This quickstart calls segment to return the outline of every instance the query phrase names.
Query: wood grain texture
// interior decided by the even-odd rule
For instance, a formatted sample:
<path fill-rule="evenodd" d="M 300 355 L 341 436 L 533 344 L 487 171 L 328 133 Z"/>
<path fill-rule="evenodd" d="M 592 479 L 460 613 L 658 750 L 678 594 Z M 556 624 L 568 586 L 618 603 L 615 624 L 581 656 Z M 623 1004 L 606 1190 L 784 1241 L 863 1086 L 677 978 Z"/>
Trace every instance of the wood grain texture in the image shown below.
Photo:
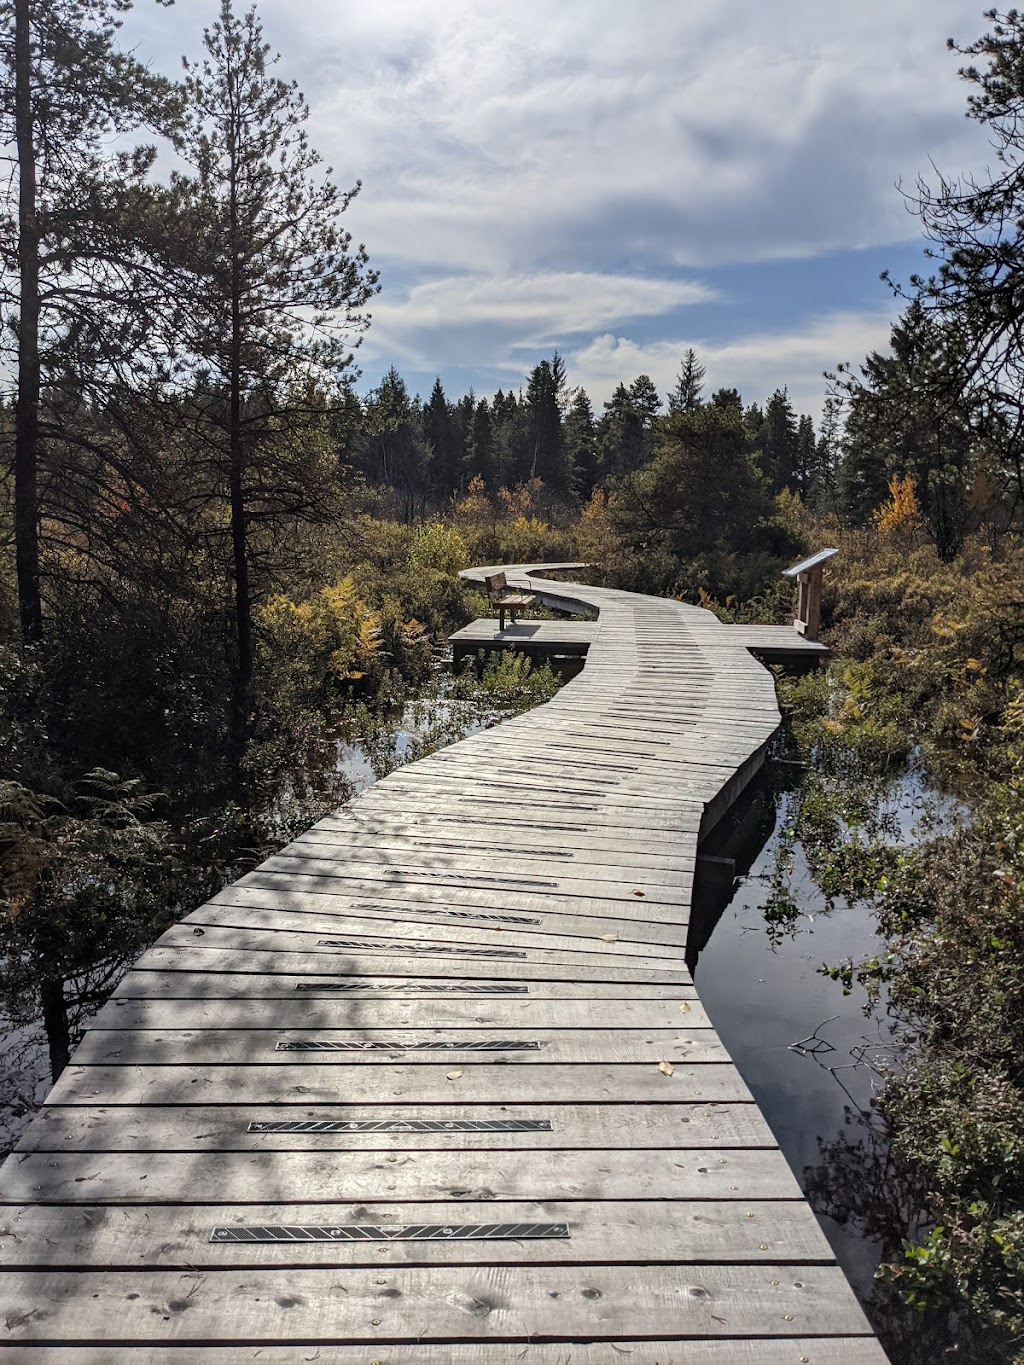
<path fill-rule="evenodd" d="M 593 1150 L 570 1152 L 546 1150 L 506 1151 L 501 1155 L 464 1151 L 404 1153 L 396 1162 L 379 1153 L 352 1152 L 166 1153 L 27 1154 L 12 1163 L 1 1192 L 4 1203 L 156 1203 L 161 1202 L 251 1203 L 257 1191 L 273 1191 L 275 1199 L 298 1203 L 343 1200 L 481 1201 L 527 1199 L 800 1199 L 800 1190 L 786 1162 L 776 1150 L 677 1149 L 666 1153 Z"/>
<path fill-rule="evenodd" d="M 618 1260 L 657 1264 L 774 1264 L 782 1254 L 793 1264 L 830 1264 L 831 1252 L 809 1208 L 802 1201 L 644 1201 L 562 1202 L 546 1199 L 541 1202 L 446 1203 L 443 1221 L 456 1225 L 564 1223 L 571 1233 L 567 1240 L 467 1240 L 460 1243 L 398 1240 L 386 1243 L 357 1241 L 219 1243 L 210 1239 L 213 1227 L 248 1229 L 261 1226 L 380 1226 L 438 1223 L 438 1206 L 433 1203 L 356 1203 L 179 1206 L 147 1205 L 35 1206 L 0 1210 L 0 1266 L 5 1271 L 54 1265 L 56 1244 L 64 1267 L 171 1268 L 394 1266 L 400 1265 L 594 1263 L 615 1247 Z"/>
<path fill-rule="evenodd" d="M 176 1341 L 336 1341 L 438 1343 L 496 1338 L 519 1341 L 552 1336 L 568 1342 L 602 1337 L 624 1341 L 651 1335 L 728 1338 L 831 1332 L 842 1336 L 868 1332 L 866 1322 L 837 1268 L 809 1266 L 647 1266 L 626 1274 L 620 1265 L 583 1266 L 451 1267 L 325 1270 L 253 1270 L 242 1275 L 229 1271 L 9 1272 L 0 1285 L 0 1320 L 7 1322 L 7 1341 L 61 1342 L 68 1339 L 158 1343 L 173 1332 Z"/>
<path fill-rule="evenodd" d="M 817 1365 L 885 1365 L 886 1357 L 876 1342 L 868 1337 L 796 1338 L 717 1341 L 670 1339 L 629 1342 L 627 1357 L 622 1347 L 607 1341 L 573 1342 L 569 1357 L 563 1345 L 479 1341 L 471 1345 L 448 1343 L 432 1357 L 422 1345 L 375 1344 L 369 1353 L 366 1347 L 330 1343 L 329 1365 L 367 1365 L 368 1358 L 377 1365 L 422 1365 L 433 1358 L 451 1365 L 736 1365 L 796 1365 L 796 1361 Z M 188 1362 L 203 1365 L 296 1365 L 296 1346 L 236 1346 L 225 1344 L 214 1347 L 190 1346 Z M 114 1365 L 110 1347 L 59 1346 L 54 1348 L 13 1345 L 9 1348 L 13 1365 Z M 133 1365 L 182 1365 L 182 1351 L 178 1348 L 135 1346 L 130 1355 Z M 298 1360 L 315 1359 L 316 1343 L 306 1342 Z"/>
<path fill-rule="evenodd" d="M 449 1150 L 454 1142 L 473 1151 L 606 1148 L 774 1148 L 778 1145 L 754 1103 L 596 1104 L 467 1105 L 454 1102 L 445 1105 L 442 1117 L 433 1105 L 394 1105 L 378 1106 L 266 1104 L 255 1096 L 236 1104 L 153 1107 L 115 1105 L 110 1108 L 53 1104 L 44 1107 L 19 1146 L 19 1152 L 121 1151 L 194 1152 L 211 1151 Z M 480 1123 L 490 1120 L 542 1121 L 549 1128 L 526 1132 L 444 1131 L 444 1123 Z M 336 1131 L 274 1133 L 249 1131 L 250 1123 L 333 1124 Z M 338 1131 L 336 1126 L 355 1123 L 374 1124 L 373 1130 Z M 416 1121 L 440 1122 L 437 1131 L 413 1131 Z M 376 1125 L 382 1118 L 394 1125 L 385 1130 Z"/>
<path fill-rule="evenodd" d="M 271 1000 L 246 998 L 235 1000 L 153 1000 L 111 999 L 93 1021 L 93 1030 L 198 1029 L 296 1029 L 374 1028 L 379 1030 L 446 1029 L 454 1025 L 475 1031 L 501 1029 L 638 1029 L 657 1030 L 710 1028 L 710 1022 L 700 1002 L 680 997 L 679 1001 L 579 999 L 555 1001 L 531 997 L 493 998 L 407 999 L 298 998 Z"/>
<path fill-rule="evenodd" d="M 461 1075 L 450 1080 L 451 1064 L 402 1064 L 386 1059 L 373 1068 L 361 1066 L 312 1068 L 301 1064 L 273 1065 L 80 1066 L 73 1060 L 49 1094 L 47 1104 L 235 1104 L 250 1098 L 266 1103 L 393 1104 L 506 1103 L 644 1103 L 747 1102 L 752 1096 L 734 1066 L 725 1063 L 681 1064 L 667 1077 L 654 1062 L 640 1064 L 532 1067 L 460 1067 Z"/>

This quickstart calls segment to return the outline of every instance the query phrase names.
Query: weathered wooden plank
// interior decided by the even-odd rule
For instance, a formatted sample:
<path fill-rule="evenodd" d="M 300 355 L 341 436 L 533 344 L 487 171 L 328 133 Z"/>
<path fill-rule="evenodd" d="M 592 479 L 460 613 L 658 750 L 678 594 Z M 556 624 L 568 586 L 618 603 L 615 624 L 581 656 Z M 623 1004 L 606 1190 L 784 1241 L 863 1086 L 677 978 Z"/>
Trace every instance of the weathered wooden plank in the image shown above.
<path fill-rule="evenodd" d="M 383 860 L 379 863 L 316 857 L 291 857 L 280 855 L 265 860 L 261 867 L 265 872 L 276 872 L 291 877 L 343 878 L 353 883 L 365 883 L 457 885 L 530 894 L 549 892 L 561 896 L 592 897 L 614 901 L 628 899 L 634 886 L 641 887 L 650 903 L 675 905 L 689 902 L 685 888 L 692 883 L 692 875 L 684 872 L 665 874 L 653 869 L 636 869 L 638 876 L 630 875 L 633 870 L 625 866 L 622 882 L 605 875 L 586 876 L 562 866 L 526 867 L 520 862 L 508 861 L 503 868 L 475 869 L 471 857 L 464 860 L 432 858 Z"/>
<path fill-rule="evenodd" d="M 55 1104 L 45 1105 L 19 1142 L 18 1151 L 128 1151 L 447 1150 L 454 1143 L 472 1150 L 617 1148 L 713 1147 L 776 1148 L 776 1142 L 758 1108 L 750 1103 L 611 1104 L 444 1105 L 443 1116 L 435 1105 L 323 1106 L 265 1104 L 258 1094 L 250 1094 L 233 1105 L 192 1105 L 168 1108 L 113 1105 L 107 1108 Z M 510 1131 L 485 1126 L 504 1124 L 547 1124 L 547 1128 Z M 267 1131 L 267 1124 L 289 1124 L 288 1132 Z M 253 1123 L 263 1125 L 259 1131 L 249 1131 Z"/>
<path fill-rule="evenodd" d="M 276 1202 L 418 1201 L 425 1202 L 558 1199 L 562 1200 L 681 1199 L 730 1200 L 801 1199 L 800 1190 L 784 1158 L 776 1150 L 683 1149 L 647 1150 L 642 1159 L 632 1150 L 506 1150 L 497 1160 L 493 1153 L 468 1150 L 385 1153 L 346 1151 L 151 1153 L 101 1153 L 19 1154 L 2 1185 L 3 1204 L 212 1203 L 252 1203 L 256 1192 L 272 1193 Z"/>
<path fill-rule="evenodd" d="M 838 1270 L 830 1267 L 647 1267 L 627 1275 L 619 1265 L 590 1266 L 389 1268 L 380 1287 L 376 1269 L 351 1269 L 341 1282 L 333 1270 L 253 1271 L 241 1278 L 231 1271 L 10 1272 L 0 1288 L 0 1315 L 8 1325 L 8 1341 L 64 1342 L 70 1340 L 116 1342 L 270 1340 L 330 1345 L 344 1339 L 365 1343 L 416 1343 L 497 1339 L 523 1341 L 537 1335 L 567 1341 L 600 1337 L 621 1341 L 649 1336 L 652 1325 L 665 1337 L 782 1337 L 827 1331 L 844 1335 L 867 1333 L 867 1323 Z"/>
<path fill-rule="evenodd" d="M 611 1247 L 619 1261 L 652 1264 L 752 1263 L 831 1264 L 833 1257 L 809 1207 L 804 1202 L 647 1200 L 588 1203 L 547 1200 L 536 1202 L 444 1203 L 443 1225 L 565 1224 L 568 1239 L 495 1238 L 453 1242 L 440 1240 L 227 1242 L 210 1239 L 215 1227 L 250 1229 L 267 1226 L 392 1228 L 396 1225 L 437 1225 L 440 1216 L 437 1203 L 363 1203 L 170 1206 L 49 1205 L 0 1210 L 0 1266 L 6 1271 L 48 1266 L 129 1268 L 328 1267 L 469 1264 L 593 1263 L 607 1259 Z"/>
<path fill-rule="evenodd" d="M 314 1029 L 356 1027 L 384 1029 L 445 1028 L 455 1025 L 475 1032 L 490 1029 L 622 1029 L 671 1030 L 683 1025 L 688 1029 L 710 1028 L 708 1017 L 698 1002 L 576 1000 L 555 1002 L 528 997 L 437 1000 L 433 997 L 415 1001 L 379 997 L 371 1000 L 339 997 L 333 999 L 239 1000 L 134 1000 L 120 997 L 110 1000 L 92 1021 L 90 1029 Z"/>
<path fill-rule="evenodd" d="M 382 810 L 414 814 L 418 812 L 456 820 L 460 813 L 514 826 L 533 823 L 539 828 L 579 820 L 589 830 L 608 828 L 618 831 L 632 829 L 641 831 L 645 839 L 661 833 L 673 838 L 690 834 L 703 811 L 704 802 L 698 798 L 686 799 L 679 794 L 658 808 L 639 810 L 634 806 L 606 800 L 598 804 L 558 798 L 550 791 L 541 804 L 531 796 L 510 790 L 502 792 L 468 792 L 461 788 L 457 802 L 451 792 L 435 787 L 416 790 L 390 788 L 382 793 L 375 787 L 360 795 L 357 810 L 368 817 Z M 334 814 L 339 817 L 353 807 L 342 807 Z"/>
<path fill-rule="evenodd" d="M 645 832 L 634 826 L 618 825 L 613 818 L 603 823 L 588 820 L 585 813 L 546 816 L 535 811 L 531 819 L 512 813 L 488 813 L 460 804 L 458 816 L 441 807 L 411 806 L 395 801 L 372 807 L 357 805 L 344 806 L 320 821 L 308 831 L 348 837 L 369 837 L 376 834 L 392 837 L 409 833 L 433 839 L 456 839 L 462 836 L 477 841 L 496 838 L 505 841 L 521 840 L 530 844 L 557 842 L 579 856 L 589 856 L 590 850 L 627 850 L 631 844 L 641 851 L 668 856 L 685 853 L 687 840 L 698 825 L 702 809 L 695 806 L 686 821 L 676 822 L 686 829 L 656 826 Z"/>
<path fill-rule="evenodd" d="M 202 964 L 207 971 L 269 973 L 277 971 L 308 976 L 329 976 L 336 980 L 392 977 L 437 979 L 446 983 L 457 979 L 517 982 L 552 980 L 674 986 L 690 984 L 689 973 L 678 967 L 624 967 L 616 964 L 582 965 L 578 960 L 560 963 L 537 951 L 524 960 L 509 960 L 477 954 L 472 956 L 412 955 L 361 944 L 358 949 L 321 949 L 309 952 L 281 949 L 251 950 L 211 947 L 203 937 L 190 941 L 181 933 L 179 942 L 160 941 L 141 958 L 133 971 L 197 970 Z"/>
<path fill-rule="evenodd" d="M 391 881 L 277 872 L 260 868 L 240 879 L 236 886 L 338 895 L 374 900 L 381 896 L 406 894 L 418 901 L 433 899 L 442 904 L 472 905 L 519 913 L 535 913 L 555 909 L 582 916 L 628 917 L 635 903 L 644 902 L 644 919 L 670 919 L 674 924 L 688 920 L 690 892 L 683 892 L 666 906 L 663 898 L 643 887 L 625 886 L 620 897 L 578 896 L 553 887 L 548 893 L 552 903 L 545 907 L 545 896 L 536 891 L 530 893 L 489 886 L 468 887 L 440 882 L 407 882 L 397 878 Z"/>
<path fill-rule="evenodd" d="M 73 1060 L 49 1094 L 46 1103 L 98 1105 L 113 1103 L 151 1104 L 239 1103 L 257 1096 L 264 1103 L 395 1105 L 425 1103 L 594 1103 L 750 1101 L 750 1093 L 732 1064 L 709 1063 L 677 1067 L 671 1077 L 663 1075 L 654 1064 L 490 1068 L 381 1064 L 374 1068 L 249 1065 L 79 1067 Z M 463 1074 L 450 1082 L 447 1074 L 458 1068 Z"/>
<path fill-rule="evenodd" d="M 90 1029 L 74 1053 L 78 1066 L 204 1064 L 239 1064 L 319 1066 L 373 1065 L 386 1060 L 433 1065 L 449 1058 L 452 1066 L 588 1065 L 595 1062 L 615 1064 L 668 1061 L 672 1064 L 726 1062 L 730 1057 L 712 1029 L 593 1029 L 561 1030 L 536 1028 L 470 1029 L 451 1026 L 442 1029 L 410 1028 L 385 1030 L 368 1023 L 358 1028 L 280 1029 L 177 1029 L 133 1031 Z"/>
<path fill-rule="evenodd" d="M 534 834 L 478 827 L 457 831 L 452 824 L 428 835 L 408 824 L 372 827 L 363 832 L 320 824 L 298 837 L 282 851 L 296 852 L 332 850 L 328 856 L 347 857 L 350 853 L 361 856 L 372 850 L 381 857 L 423 852 L 432 855 L 488 859 L 499 855 L 512 858 L 522 867 L 553 861 L 593 867 L 651 867 L 671 871 L 692 870 L 696 856 L 691 848 L 634 842 L 623 836 L 618 839 L 591 840 L 584 846 L 574 838 L 572 849 L 564 835 L 557 849 L 551 846 L 551 835 L 538 830 Z"/>
<path fill-rule="evenodd" d="M 241 906 L 219 901 L 202 906 L 183 919 L 182 924 L 250 930 L 290 931 L 319 937 L 327 936 L 399 934 L 403 942 L 483 943 L 487 946 L 505 946 L 553 951 L 597 952 L 606 957 L 678 960 L 685 962 L 684 944 L 633 942 L 606 922 L 570 919 L 568 927 L 560 933 L 554 925 L 545 933 L 537 933 L 533 925 L 525 927 L 496 911 L 493 922 L 484 919 L 465 921 L 428 917 L 422 921 L 411 917 L 349 914 L 344 903 L 325 908 L 322 900 L 316 907 L 305 905 L 294 893 L 291 907 L 248 904 Z M 628 933 L 625 922 L 617 922 Z"/>
<path fill-rule="evenodd" d="M 686 871 L 693 868 L 693 847 L 649 845 L 638 839 L 632 847 L 625 847 L 623 839 L 609 850 L 607 839 L 586 848 L 575 847 L 564 835 L 554 839 L 550 832 L 536 831 L 531 838 L 525 830 L 521 837 L 508 831 L 478 826 L 458 835 L 378 829 L 372 835 L 334 827 L 312 828 L 279 851 L 283 856 L 310 856 L 372 862 L 424 862 L 429 865 L 446 866 L 453 860 L 461 867 L 529 872 L 534 869 L 576 870 L 579 876 L 592 876 L 594 866 L 615 868 L 626 865 L 658 872 Z"/>
<path fill-rule="evenodd" d="M 625 942 L 683 947 L 686 941 L 687 923 L 667 924 L 643 918 L 643 904 L 639 900 L 633 916 L 583 916 L 562 913 L 559 906 L 530 914 L 492 906 L 452 905 L 442 898 L 432 901 L 400 897 L 400 892 L 368 899 L 336 894 L 290 890 L 285 882 L 281 891 L 258 886 L 229 886 L 215 896 L 209 905 L 291 911 L 324 915 L 355 915 L 363 919 L 403 923 L 416 920 L 446 928 L 459 925 L 507 931 L 522 927 L 539 934 L 566 934 L 596 936 L 614 932 Z"/>
<path fill-rule="evenodd" d="M 121 980 L 112 999 L 125 999 L 336 1000 L 340 998 L 367 1000 L 380 998 L 431 1001 L 461 999 L 485 1002 L 502 996 L 487 994 L 493 989 L 502 992 L 514 990 L 516 999 L 543 1000 L 648 1000 L 696 1001 L 696 992 L 691 981 L 678 984 L 535 981 L 517 984 L 481 978 L 395 976 L 382 978 L 372 975 L 315 976 L 279 971 L 234 972 L 212 966 L 200 971 L 192 956 L 178 955 L 178 968 L 142 970 L 138 967 Z"/>
<path fill-rule="evenodd" d="M 612 1365 L 613 1360 L 627 1359 L 628 1365 L 793 1365 L 797 1361 L 820 1365 L 886 1365 L 886 1356 L 871 1337 L 828 1337 L 716 1341 L 669 1339 L 630 1342 L 628 1358 L 621 1347 L 606 1341 L 573 1342 L 569 1363 L 564 1345 L 479 1341 L 469 1345 L 446 1343 L 443 1348 L 445 1365 Z M 276 1365 L 294 1365 L 296 1346 L 235 1346 L 224 1344 L 215 1347 L 189 1346 L 189 1361 L 200 1365 Z M 113 1365 L 109 1347 L 62 1345 L 53 1348 L 13 1344 L 9 1348 L 13 1365 Z M 421 1344 L 373 1346 L 373 1357 L 378 1365 L 423 1365 L 426 1358 Z M 134 1346 L 122 1357 L 132 1365 L 182 1365 L 179 1347 Z M 367 1347 L 330 1344 L 330 1365 L 367 1365 Z"/>

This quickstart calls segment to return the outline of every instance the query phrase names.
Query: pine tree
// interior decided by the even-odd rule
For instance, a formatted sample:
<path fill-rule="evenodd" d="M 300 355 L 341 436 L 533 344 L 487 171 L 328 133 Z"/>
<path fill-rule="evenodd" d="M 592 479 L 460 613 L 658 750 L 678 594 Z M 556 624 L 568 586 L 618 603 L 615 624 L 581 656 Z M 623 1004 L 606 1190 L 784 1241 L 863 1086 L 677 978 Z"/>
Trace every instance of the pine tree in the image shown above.
<path fill-rule="evenodd" d="M 444 500 L 461 487 L 464 478 L 463 447 L 452 411 L 444 392 L 440 378 L 436 378 L 430 396 L 423 413 L 424 433 L 432 451 L 431 462 L 432 482 L 438 496 Z"/>
<path fill-rule="evenodd" d="M 604 405 L 604 412 L 597 425 L 597 439 L 600 478 L 604 479 L 623 475 L 641 468 L 648 452 L 648 442 L 643 420 L 634 405 L 631 393 L 621 382 Z"/>
<path fill-rule="evenodd" d="M 530 374 L 526 396 L 527 440 L 530 453 L 529 478 L 539 478 L 555 491 L 564 491 L 568 488 L 569 478 L 560 405 L 564 383 L 564 367 L 556 352 L 553 362 L 541 361 Z"/>
<path fill-rule="evenodd" d="M 949 39 L 948 46 L 968 59 L 958 73 L 970 88 L 967 116 L 982 126 L 995 155 L 984 175 L 955 178 L 940 174 L 935 189 L 919 180 L 915 206 L 930 244 L 926 254 L 937 264 L 931 276 L 912 275 L 910 295 L 943 330 L 946 366 L 931 377 L 933 405 L 966 414 L 984 440 L 1018 503 L 1024 496 L 1024 335 L 1020 326 L 1022 281 L 1024 277 L 1024 129 L 1024 13 L 1016 9 L 1001 12 L 993 7 L 984 13 L 993 27 L 977 41 L 963 47 Z M 932 523 L 919 480 L 916 490 L 926 522 Z"/>
<path fill-rule="evenodd" d="M 180 158 L 192 169 L 193 179 L 176 178 L 188 232 L 182 245 L 182 300 L 178 319 L 179 377 L 199 363 L 209 378 L 196 397 L 204 438 L 216 457 L 229 516 L 235 628 L 233 710 L 237 753 L 241 753 L 248 727 L 254 664 L 251 532 L 255 522 L 267 527 L 277 517 L 315 516 L 320 512 L 306 487 L 299 434 L 323 419 L 324 395 L 336 395 L 339 376 L 350 366 L 352 340 L 369 322 L 361 311 L 377 288 L 362 245 L 354 249 L 338 221 L 360 186 L 343 194 L 317 171 L 321 160 L 309 145 L 303 125 L 309 111 L 296 87 L 277 78 L 255 9 L 238 19 L 229 0 L 221 0 L 219 19 L 203 34 L 207 56 L 200 64 L 186 63 L 186 116 L 175 141 Z"/>
<path fill-rule="evenodd" d="M 613 494 L 611 508 L 613 525 L 626 540 L 671 574 L 662 586 L 673 590 L 680 567 L 690 563 L 714 568 L 710 579 L 719 591 L 730 586 L 730 576 L 736 572 L 736 559 L 757 546 L 756 531 L 771 515 L 771 499 L 766 480 L 757 468 L 743 415 L 737 406 L 709 404 L 669 416 L 661 428 L 650 464 L 622 479 Z"/>
<path fill-rule="evenodd" d="M 798 424 L 786 389 L 774 391 L 765 409 L 760 429 L 755 438 L 762 453 L 761 458 L 762 467 L 775 493 L 787 487 L 792 491 L 799 491 L 799 478 L 797 470 L 797 448 Z"/>
<path fill-rule="evenodd" d="M 801 415 L 798 420 L 796 437 L 794 470 L 796 490 L 805 501 L 809 498 L 816 481 L 817 465 L 817 443 L 812 419 L 806 415 Z"/>
<path fill-rule="evenodd" d="M 158 195 L 148 183 L 156 152 L 146 146 L 112 156 L 109 143 L 147 123 L 164 129 L 174 114 L 170 87 L 116 48 L 117 16 L 129 7 L 127 0 L 9 0 L 0 13 L 4 71 L 0 115 L 4 143 L 14 151 L 17 168 L 0 207 L 0 259 L 3 301 L 14 326 L 3 335 L 3 347 L 14 341 L 7 368 L 15 375 L 14 508 L 16 562 L 22 631 L 27 640 L 38 636 L 42 626 L 40 522 L 50 474 L 67 461 L 56 453 L 67 435 L 66 412 L 84 402 L 100 403 L 99 389 L 142 350 L 156 309 L 145 247 L 147 211 Z"/>
<path fill-rule="evenodd" d="M 953 559 L 964 539 L 968 518 L 967 494 L 973 475 L 975 448 L 970 403 L 957 394 L 958 354 L 949 355 L 957 340 L 915 300 L 890 331 L 890 354 L 871 353 L 860 369 L 860 378 L 845 371 L 836 384 L 848 403 L 845 453 L 841 477 L 844 508 L 853 519 L 863 522 L 888 498 L 890 479 L 910 477 L 923 523 L 943 560 Z"/>
<path fill-rule="evenodd" d="M 491 410 L 486 397 L 477 403 L 474 413 L 469 434 L 467 459 L 469 476 L 480 478 L 486 487 L 492 488 L 495 470 L 494 463 L 494 443 Z"/>
<path fill-rule="evenodd" d="M 399 500 L 401 518 L 409 524 L 414 520 L 417 510 L 425 504 L 428 494 L 432 452 L 424 431 L 422 408 L 411 400 L 407 386 L 393 365 L 367 398 L 361 436 L 355 447 L 355 464 L 369 483 L 394 488 Z"/>
<path fill-rule="evenodd" d="M 642 374 L 631 383 L 629 394 L 633 408 L 639 416 L 645 432 L 650 432 L 661 406 L 661 401 L 654 383 L 648 375 Z"/>
<path fill-rule="evenodd" d="M 677 413 L 691 410 L 700 405 L 706 374 L 706 367 L 700 363 L 693 348 L 689 348 L 682 359 L 680 371 L 675 385 L 668 398 L 669 413 Z"/>
<path fill-rule="evenodd" d="M 583 501 L 588 501 L 597 482 L 598 468 L 597 438 L 592 405 L 586 393 L 581 387 L 574 395 L 565 423 L 566 456 L 576 494 Z"/>
<path fill-rule="evenodd" d="M 531 475 L 532 453 L 525 405 L 510 391 L 507 395 L 500 390 L 495 396 L 492 408 L 494 479 L 498 487 L 513 487 L 526 481 Z"/>
<path fill-rule="evenodd" d="M 817 510 L 827 510 L 838 515 L 840 510 L 838 494 L 838 477 L 842 452 L 843 426 L 841 403 L 833 396 L 828 396 L 823 406 L 821 427 L 815 454 L 815 472 L 810 495 L 810 504 Z"/>

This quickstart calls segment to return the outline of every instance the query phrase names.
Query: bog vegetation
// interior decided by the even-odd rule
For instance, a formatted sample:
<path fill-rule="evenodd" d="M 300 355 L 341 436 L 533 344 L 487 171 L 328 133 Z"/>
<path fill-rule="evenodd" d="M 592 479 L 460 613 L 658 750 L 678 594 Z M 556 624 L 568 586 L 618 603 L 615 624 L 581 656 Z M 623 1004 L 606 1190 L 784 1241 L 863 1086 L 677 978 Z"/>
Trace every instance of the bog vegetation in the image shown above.
<path fill-rule="evenodd" d="M 970 114 L 997 149 L 986 181 L 921 183 L 912 199 L 932 248 L 934 273 L 905 282 L 889 350 L 836 370 L 822 415 L 797 414 L 787 397 L 708 389 L 700 356 L 689 350 L 667 395 L 645 375 L 626 377 L 598 410 L 556 355 L 538 360 L 520 387 L 487 395 L 412 394 L 396 369 L 358 390 L 353 359 L 378 282 L 367 251 L 344 231 L 344 212 L 359 187 L 337 189 L 306 139 L 303 97 L 279 75 L 256 18 L 224 0 L 180 86 L 151 75 L 116 45 L 121 0 L 13 0 L 1 7 L 4 140 L 16 172 L 0 198 L 0 286 L 4 301 L 0 489 L 0 973 L 8 1022 L 42 1031 L 57 1075 L 83 1023 L 136 953 L 164 927 L 347 794 L 338 746 L 359 738 L 380 772 L 398 762 L 386 718 L 426 697 L 434 708 L 405 757 L 551 694 L 554 679 L 505 659 L 474 678 L 440 681 L 436 646 L 486 606 L 458 572 L 473 563 L 584 559 L 604 583 L 709 604 L 731 619 L 787 620 L 778 571 L 795 556 L 833 543 L 843 550 L 824 605 L 831 669 L 783 688 L 794 738 L 811 762 L 794 822 L 827 896 L 876 905 L 882 946 L 863 963 L 827 964 L 845 988 L 885 994 L 904 1052 L 869 1122 L 884 1138 L 893 1192 L 886 1275 L 892 1292 L 914 1310 L 954 1323 L 963 1358 L 1010 1358 L 1024 1334 L 1024 699 L 1024 408 L 1018 296 L 1024 269 L 1023 19 L 991 12 L 988 34 L 964 51 Z M 892 782 L 912 769 L 959 799 L 965 818 L 908 846 L 895 839 L 884 807 Z M 770 909 L 777 927 L 795 913 L 781 881 Z"/>

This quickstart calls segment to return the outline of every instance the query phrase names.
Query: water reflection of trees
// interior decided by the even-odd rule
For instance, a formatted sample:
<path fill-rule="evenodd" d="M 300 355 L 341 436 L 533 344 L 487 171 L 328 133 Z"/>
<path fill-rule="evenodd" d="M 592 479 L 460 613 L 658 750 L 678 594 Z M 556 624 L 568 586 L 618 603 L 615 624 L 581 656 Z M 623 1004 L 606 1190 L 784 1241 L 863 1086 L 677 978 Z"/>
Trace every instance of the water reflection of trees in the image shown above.
<path fill-rule="evenodd" d="M 859 1083 L 868 1067 L 882 1085 L 899 1064 L 908 1040 L 884 1011 L 884 992 L 875 1007 L 878 1033 L 840 1055 L 823 1034 L 824 1025 L 791 1047 L 829 1072 L 848 1097 L 843 1130 L 828 1139 L 817 1139 L 818 1162 L 805 1168 L 801 1185 L 815 1213 L 844 1231 L 854 1264 L 848 1264 L 872 1325 L 891 1360 L 902 1365 L 933 1365 L 946 1360 L 965 1365 L 1003 1365 L 1015 1357 L 973 1337 L 954 1312 L 938 1310 L 919 1312 L 905 1304 L 899 1274 L 905 1245 L 925 1242 L 932 1222 L 925 1185 L 893 1151 L 884 1113 Z M 800 848 L 790 811 L 805 774 L 790 758 L 784 731 L 773 750 L 773 760 L 702 845 L 695 880 L 687 958 L 692 971 L 737 886 L 771 839 L 777 852 L 768 891 L 787 890 L 791 904 L 772 901 L 764 918 L 772 943 L 799 930 L 808 906 L 788 889 Z M 870 1279 L 877 1264 L 896 1268 Z M 830 913 L 832 904 L 817 905 L 817 913 Z M 772 906 L 785 912 L 773 918 Z"/>
<path fill-rule="evenodd" d="M 962 1365 L 994 1365 L 1014 1359 L 1013 1354 L 993 1355 L 992 1344 L 975 1341 L 955 1313 L 933 1310 L 924 1313 L 908 1307 L 902 1297 L 899 1275 L 884 1268 L 901 1265 L 905 1243 L 923 1241 L 931 1224 L 925 1187 L 894 1153 L 883 1113 L 874 1103 L 867 1109 L 845 1106 L 845 1129 L 829 1140 L 818 1139 L 819 1162 L 805 1168 L 801 1184 L 814 1211 L 876 1249 L 883 1268 L 864 1304 L 881 1342 L 893 1362 L 903 1365 L 933 1365 L 937 1361 L 955 1361 Z"/>

